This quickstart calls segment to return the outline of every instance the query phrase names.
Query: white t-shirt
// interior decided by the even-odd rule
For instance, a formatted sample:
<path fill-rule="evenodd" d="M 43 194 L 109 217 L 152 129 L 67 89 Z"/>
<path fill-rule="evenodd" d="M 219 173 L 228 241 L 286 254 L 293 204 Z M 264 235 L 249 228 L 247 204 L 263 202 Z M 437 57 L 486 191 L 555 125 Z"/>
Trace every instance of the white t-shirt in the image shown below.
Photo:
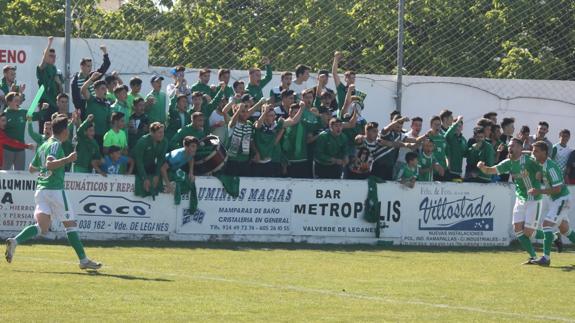
<path fill-rule="evenodd" d="M 407 148 L 403 147 L 401 148 L 400 148 L 397 161 L 400 162 L 405 163 L 405 158 L 407 153 L 414 150 Z M 413 130 L 408 131 L 410 132 L 405 133 L 405 137 L 409 138 L 413 138 L 416 139 L 417 137 L 413 135 Z"/>
<path fill-rule="evenodd" d="M 291 84 L 290 87 L 291 90 L 293 90 L 295 95 L 300 99 L 302 98 L 302 91 L 306 90 L 308 87 L 306 82 L 302 82 L 302 84 L 299 84 L 295 83 L 295 79 L 294 79 Z"/>

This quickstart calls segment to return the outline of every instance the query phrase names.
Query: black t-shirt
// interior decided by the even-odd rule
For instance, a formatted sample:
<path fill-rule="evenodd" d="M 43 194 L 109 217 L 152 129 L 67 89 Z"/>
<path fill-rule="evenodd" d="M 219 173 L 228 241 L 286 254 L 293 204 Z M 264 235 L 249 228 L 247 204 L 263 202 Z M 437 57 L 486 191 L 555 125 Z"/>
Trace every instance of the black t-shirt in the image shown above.
<path fill-rule="evenodd" d="M 571 170 L 566 174 L 569 179 L 575 179 L 575 150 L 570 153 L 567 163 L 567 169 Z"/>

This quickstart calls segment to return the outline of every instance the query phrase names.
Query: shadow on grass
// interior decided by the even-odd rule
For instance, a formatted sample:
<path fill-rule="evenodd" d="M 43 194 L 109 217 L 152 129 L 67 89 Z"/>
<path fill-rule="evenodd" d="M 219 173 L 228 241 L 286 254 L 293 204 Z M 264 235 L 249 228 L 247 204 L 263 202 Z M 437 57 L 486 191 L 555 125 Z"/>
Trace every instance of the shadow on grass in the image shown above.
<path fill-rule="evenodd" d="M 299 250 L 334 252 L 371 252 L 394 251 L 400 252 L 451 253 L 481 253 L 485 252 L 498 253 L 514 252 L 522 250 L 518 243 L 512 242 L 510 246 L 504 247 L 447 247 L 425 246 L 399 246 L 360 244 L 347 245 L 325 244 L 313 244 L 298 242 L 274 243 L 276 242 L 234 242 L 226 241 L 190 242 L 158 240 L 141 240 L 135 241 L 120 240 L 116 241 L 85 241 L 85 246 L 95 248 L 131 248 L 204 249 L 239 251 L 273 251 L 277 250 L 286 251 L 301 251 Z M 66 240 L 42 240 L 30 241 L 29 244 L 52 245 L 68 245 Z"/>
<path fill-rule="evenodd" d="M 167 279 L 163 278 L 150 278 L 138 276 L 131 275 L 109 274 L 96 271 L 76 272 L 56 272 L 40 271 L 42 272 L 35 271 L 31 271 L 15 270 L 16 272 L 20 272 L 42 274 L 65 275 L 75 275 L 84 276 L 101 277 L 116 278 L 126 280 L 146 281 L 161 282 L 173 282 L 174 280 Z"/>
<path fill-rule="evenodd" d="M 567 265 L 565 266 L 551 266 L 548 268 L 554 268 L 552 269 L 560 270 L 564 272 L 575 272 L 575 265 Z"/>

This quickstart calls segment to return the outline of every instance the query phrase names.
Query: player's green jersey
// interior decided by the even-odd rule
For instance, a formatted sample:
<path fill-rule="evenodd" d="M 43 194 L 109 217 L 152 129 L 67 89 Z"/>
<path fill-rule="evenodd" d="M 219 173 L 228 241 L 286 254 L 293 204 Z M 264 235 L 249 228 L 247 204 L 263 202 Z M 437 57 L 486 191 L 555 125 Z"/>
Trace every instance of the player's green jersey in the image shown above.
<path fill-rule="evenodd" d="M 543 179 L 544 183 L 547 188 L 561 186 L 561 191 L 556 194 L 551 194 L 550 197 L 553 201 L 565 196 L 569 196 L 569 191 L 567 187 L 564 183 L 564 177 L 560 167 L 556 162 L 548 158 L 542 166 L 543 172 Z"/>
<path fill-rule="evenodd" d="M 56 169 L 50 170 L 47 169 L 46 164 L 48 157 L 52 157 L 57 160 L 65 157 L 61 142 L 55 138 L 52 137 L 47 140 L 38 148 L 31 165 L 39 170 L 37 185 L 38 190 L 46 189 L 51 190 L 64 190 L 64 181 L 65 167 L 60 167 Z"/>
<path fill-rule="evenodd" d="M 529 195 L 528 192 L 531 188 L 540 189 L 541 187 L 540 181 L 536 178 L 537 173 L 542 171 L 542 166 L 529 156 L 525 155 L 521 155 L 519 159 L 515 160 L 507 159 L 499 163 L 496 167 L 498 174 L 511 174 L 512 177 L 515 184 L 517 198 L 524 201 L 530 201 L 541 200 L 542 196 L 540 195 Z"/>

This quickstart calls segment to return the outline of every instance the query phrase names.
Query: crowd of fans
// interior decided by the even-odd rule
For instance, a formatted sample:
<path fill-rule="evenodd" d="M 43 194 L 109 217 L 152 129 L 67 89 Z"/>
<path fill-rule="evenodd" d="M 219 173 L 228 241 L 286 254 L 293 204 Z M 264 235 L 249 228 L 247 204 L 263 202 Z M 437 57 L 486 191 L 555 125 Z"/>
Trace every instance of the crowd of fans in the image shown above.
<path fill-rule="evenodd" d="M 77 159 L 68 170 L 79 173 L 120 174 L 135 174 L 147 189 L 172 181 L 169 174 L 182 169 L 193 181 L 193 168 L 224 149 L 225 165 L 213 169 L 234 176 L 364 179 L 373 174 L 384 180 L 398 180 L 411 187 L 417 181 L 460 181 L 485 183 L 510 180 L 507 176 L 494 176 L 483 173 L 475 166 L 481 161 L 490 167 L 507 158 L 507 146 L 513 137 L 520 138 L 527 152 L 534 142 L 541 140 L 547 143 L 551 156 L 563 168 L 567 183 L 575 184 L 575 152 L 567 146 L 571 133 L 566 129 L 559 131 L 559 142 L 553 144 L 547 137 L 549 123 L 541 121 L 533 134 L 528 126 L 523 126 L 516 133 L 514 118 L 497 119 L 497 113 L 489 112 L 473 126 L 473 138 L 466 138 L 462 135 L 463 117 L 455 117 L 450 110 L 442 110 L 428 121 L 418 117 L 408 118 L 394 111 L 384 126 L 363 117 L 365 93 L 355 87 L 355 72 L 346 70 L 342 81 L 338 72 L 342 55 L 336 51 L 331 71 L 319 70 L 317 84 L 309 86 L 310 67 L 298 65 L 294 72 L 281 73 L 281 82 L 264 94 L 263 89 L 272 79 L 272 64 L 266 57 L 262 59 L 262 68 L 249 69 L 249 82 L 230 81 L 230 69 L 219 69 L 216 85 L 209 85 L 213 77 L 209 69 L 199 70 L 199 81 L 191 85 L 186 82 L 184 65 L 172 68 L 172 82 L 166 85 L 163 76 L 156 75 L 145 81 L 135 76 L 125 83 L 116 72 L 107 73 L 111 63 L 106 48 L 102 45 L 103 63 L 95 72 L 90 58 L 81 59 L 79 72 L 73 76 L 70 92 L 63 88 L 63 79 L 55 65 L 56 54 L 50 37 L 41 62 L 37 67 L 38 84 L 46 88 L 37 111 L 31 116 L 22 108 L 26 86 L 17 84 L 15 66 L 4 66 L 0 94 L 0 141 L 4 146 L 4 156 L 0 155 L 3 170 L 23 170 L 25 166 L 24 149 L 33 149 L 51 135 L 51 117 L 62 113 L 69 117 L 69 140 L 61 144 L 66 154 L 76 151 Z M 151 83 L 152 91 L 146 94 L 140 92 L 144 81 Z M 37 144 L 24 144 L 25 131 Z M 334 79 L 335 89 L 327 88 L 329 77 Z M 40 133 L 34 132 L 32 124 L 38 120 Z M 75 110 L 69 114 L 69 100 Z"/>

